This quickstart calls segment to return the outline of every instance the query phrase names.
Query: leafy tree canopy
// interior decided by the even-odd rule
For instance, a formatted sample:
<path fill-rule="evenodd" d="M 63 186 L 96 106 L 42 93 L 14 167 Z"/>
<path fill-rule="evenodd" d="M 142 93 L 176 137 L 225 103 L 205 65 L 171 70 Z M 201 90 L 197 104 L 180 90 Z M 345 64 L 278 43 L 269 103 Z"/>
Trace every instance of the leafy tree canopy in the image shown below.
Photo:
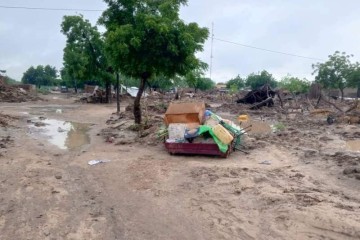
<path fill-rule="evenodd" d="M 277 86 L 277 82 L 273 76 L 269 73 L 267 71 L 263 70 L 262 72 L 257 74 L 253 73 L 248 76 L 245 81 L 246 85 L 247 86 L 252 87 L 250 88 L 254 90 L 266 84 L 268 84 L 273 88 Z"/>
<path fill-rule="evenodd" d="M 69 83 L 69 80 L 73 81 L 73 85 L 77 86 L 79 80 L 81 83 L 90 82 L 100 84 L 104 82 L 109 83 L 110 80 L 113 80 L 109 66 L 104 50 L 104 41 L 96 26 L 92 26 L 90 22 L 84 19 L 82 15 L 76 16 L 64 16 L 61 26 L 61 31 L 67 38 L 66 46 L 64 50 L 63 63 L 64 67 L 62 71 L 62 75 Z"/>
<path fill-rule="evenodd" d="M 195 93 L 201 86 L 203 89 L 204 85 L 204 72 L 207 68 L 208 67 L 206 63 L 201 62 L 199 67 L 193 70 L 188 72 L 185 76 L 185 80 L 188 86 L 195 89 Z"/>
<path fill-rule="evenodd" d="M 199 89 L 203 91 L 210 90 L 216 87 L 214 86 L 216 85 L 214 81 L 213 81 L 209 78 L 203 78 L 203 77 L 199 79 L 197 83 L 197 89 Z"/>
<path fill-rule="evenodd" d="M 35 68 L 32 66 L 25 72 L 22 78 L 22 83 L 29 84 L 33 84 L 39 87 L 42 86 L 50 86 L 55 84 L 57 76 L 57 71 L 55 67 L 51 67 L 50 65 L 42 66 L 44 65 L 39 65 Z"/>
<path fill-rule="evenodd" d="M 200 66 L 200 60 L 195 56 L 195 52 L 203 50 L 203 45 L 208 36 L 208 29 L 199 27 L 197 23 L 191 23 L 187 24 L 179 18 L 179 12 L 181 5 L 186 4 L 187 0 L 103 0 L 108 4 L 108 8 L 103 14 L 98 23 L 105 25 L 107 30 L 105 34 L 106 44 L 106 49 L 111 62 L 115 69 L 128 76 L 132 76 L 141 79 L 139 91 L 134 103 L 134 109 L 135 123 L 141 123 L 140 99 L 145 87 L 145 83 L 154 76 L 161 75 L 169 79 L 177 75 L 183 76 L 184 75 Z"/>
<path fill-rule="evenodd" d="M 300 79 L 296 77 L 293 77 L 289 75 L 281 79 L 281 80 L 278 85 L 282 88 L 285 89 L 294 94 L 301 93 L 305 93 L 309 91 L 311 83 L 305 79 Z"/>
<path fill-rule="evenodd" d="M 349 87 L 353 87 L 357 88 L 357 97 L 360 97 L 360 65 L 359 63 L 355 63 L 352 67 L 350 75 L 349 74 L 348 82 L 347 82 Z"/>
<path fill-rule="evenodd" d="M 241 75 L 237 75 L 235 78 L 231 79 L 227 82 L 226 83 L 226 88 L 234 90 L 239 90 L 245 86 L 245 81 L 239 76 Z"/>
<path fill-rule="evenodd" d="M 314 64 L 312 66 L 314 70 L 313 74 L 317 74 L 315 78 L 315 81 L 321 84 L 325 88 L 335 88 L 340 90 L 342 100 L 344 96 L 343 90 L 348 84 L 352 69 L 352 65 L 350 59 L 353 55 L 348 55 L 344 52 L 340 53 L 338 50 L 334 54 L 329 56 L 329 60 L 324 63 L 320 63 Z"/>

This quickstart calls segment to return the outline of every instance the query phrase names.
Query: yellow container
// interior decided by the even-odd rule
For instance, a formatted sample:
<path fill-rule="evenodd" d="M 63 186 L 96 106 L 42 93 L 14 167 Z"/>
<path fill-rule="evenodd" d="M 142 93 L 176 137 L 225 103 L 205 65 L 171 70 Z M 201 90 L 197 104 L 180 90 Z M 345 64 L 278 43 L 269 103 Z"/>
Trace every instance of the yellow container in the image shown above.
<path fill-rule="evenodd" d="M 249 116 L 247 115 L 241 115 L 238 117 L 238 121 L 241 122 L 245 122 L 249 121 Z"/>
<path fill-rule="evenodd" d="M 233 141 L 233 137 L 222 125 L 218 124 L 212 128 L 212 130 L 216 137 L 223 143 L 228 145 L 229 144 Z"/>

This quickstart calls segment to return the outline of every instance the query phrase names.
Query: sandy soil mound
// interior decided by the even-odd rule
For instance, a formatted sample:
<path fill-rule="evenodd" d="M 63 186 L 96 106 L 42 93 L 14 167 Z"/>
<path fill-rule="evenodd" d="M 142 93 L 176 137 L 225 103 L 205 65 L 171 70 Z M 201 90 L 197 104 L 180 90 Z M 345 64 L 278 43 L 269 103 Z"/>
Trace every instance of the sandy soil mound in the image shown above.
<path fill-rule="evenodd" d="M 21 102 L 34 101 L 41 100 L 41 98 L 40 98 L 34 94 L 26 92 L 26 91 L 19 88 L 7 85 L 0 85 L 0 102 Z"/>
<path fill-rule="evenodd" d="M 6 127 L 12 124 L 10 124 L 10 123 L 18 118 L 4 114 L 0 113 L 0 127 Z"/>

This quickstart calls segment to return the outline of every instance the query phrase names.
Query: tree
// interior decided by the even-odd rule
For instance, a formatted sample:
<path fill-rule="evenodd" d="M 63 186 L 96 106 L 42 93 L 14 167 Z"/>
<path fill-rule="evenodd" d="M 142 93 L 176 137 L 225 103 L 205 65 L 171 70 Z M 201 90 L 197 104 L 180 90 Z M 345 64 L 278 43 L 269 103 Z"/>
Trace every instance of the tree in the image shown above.
<path fill-rule="evenodd" d="M 210 79 L 211 78 L 205 78 L 203 77 L 199 79 L 197 83 L 197 89 L 199 89 L 203 91 L 210 90 L 214 88 L 215 86 L 215 82 Z"/>
<path fill-rule="evenodd" d="M 19 84 L 19 81 L 16 80 L 10 77 L 6 76 L 4 78 L 5 83 L 9 85 L 18 84 Z"/>
<path fill-rule="evenodd" d="M 241 75 L 237 75 L 235 78 L 231 79 L 227 82 L 226 83 L 226 88 L 234 90 L 235 88 L 236 90 L 237 91 L 244 87 L 245 85 L 245 81 L 239 76 Z"/>
<path fill-rule="evenodd" d="M 57 76 L 57 71 L 55 67 L 51 67 L 50 65 L 42 66 L 44 65 L 39 65 L 35 68 L 32 66 L 25 72 L 22 78 L 22 83 L 27 84 L 33 84 L 39 87 L 44 86 L 51 86 L 55 84 Z"/>
<path fill-rule="evenodd" d="M 82 15 L 77 16 L 64 16 L 61 26 L 61 31 L 67 38 L 66 46 L 64 50 L 64 54 L 63 58 L 64 64 L 64 68 L 62 71 L 62 75 L 68 79 L 70 78 L 73 82 L 76 91 L 78 86 L 78 81 L 84 82 L 90 80 L 99 84 L 104 82 L 106 86 L 107 99 L 109 100 L 109 89 L 111 81 L 114 79 L 107 60 L 104 49 L 104 41 L 96 26 L 92 26 L 90 22 L 84 19 Z"/>
<path fill-rule="evenodd" d="M 261 73 L 257 74 L 253 73 L 249 75 L 246 79 L 246 86 L 252 87 L 250 88 L 254 90 L 257 89 L 266 84 L 268 84 L 272 87 L 276 87 L 277 86 L 277 82 L 276 81 L 271 74 L 264 70 Z"/>
<path fill-rule="evenodd" d="M 160 75 L 156 75 L 158 76 L 154 76 L 151 82 L 148 82 L 149 86 L 153 89 L 156 90 L 160 90 L 165 91 L 170 89 L 174 87 L 174 81 L 170 80 L 167 79 L 167 77 Z M 135 81 L 138 83 L 138 80 Z"/>
<path fill-rule="evenodd" d="M 179 17 L 179 12 L 181 5 L 187 4 L 186 0 L 109 0 L 103 0 L 108 4 L 108 8 L 104 12 L 98 23 L 103 24 L 106 28 L 105 36 L 106 42 L 105 46 L 111 62 L 115 69 L 128 76 L 132 76 L 140 79 L 139 90 L 134 102 L 134 108 L 135 124 L 141 124 L 141 115 L 140 100 L 146 84 L 153 77 L 159 75 L 163 75 L 166 79 L 170 79 L 177 75 L 183 76 L 190 71 L 200 66 L 200 61 L 196 58 L 195 52 L 203 50 L 203 45 L 208 36 L 208 28 L 201 28 L 195 23 L 186 24 Z"/>
<path fill-rule="evenodd" d="M 188 72 L 185 76 L 185 80 L 188 86 L 195 89 L 194 90 L 196 93 L 198 89 L 200 89 L 201 84 L 202 84 L 204 72 L 207 68 L 208 67 L 206 63 L 202 62 L 201 62 L 199 67 Z"/>
<path fill-rule="evenodd" d="M 344 91 L 343 91 L 348 84 L 349 79 L 351 74 L 352 65 L 349 58 L 353 55 L 348 55 L 344 52 L 340 53 L 338 50 L 334 54 L 329 56 L 329 60 L 324 63 L 320 63 L 314 64 L 312 66 L 314 70 L 313 74 L 317 74 L 315 81 L 321 84 L 325 88 L 335 88 L 340 90 L 341 94 L 341 99 L 344 100 Z"/>
<path fill-rule="evenodd" d="M 282 88 L 287 90 L 293 94 L 304 93 L 308 92 L 310 88 L 310 85 L 311 83 L 305 79 L 302 80 L 296 77 L 291 77 L 293 76 L 288 75 L 281 80 L 278 85 Z"/>
<path fill-rule="evenodd" d="M 352 67 L 351 73 L 350 73 L 348 81 L 348 86 L 351 87 L 356 87 L 357 89 L 357 96 L 359 99 L 360 95 L 360 65 L 359 63 L 355 63 Z"/>

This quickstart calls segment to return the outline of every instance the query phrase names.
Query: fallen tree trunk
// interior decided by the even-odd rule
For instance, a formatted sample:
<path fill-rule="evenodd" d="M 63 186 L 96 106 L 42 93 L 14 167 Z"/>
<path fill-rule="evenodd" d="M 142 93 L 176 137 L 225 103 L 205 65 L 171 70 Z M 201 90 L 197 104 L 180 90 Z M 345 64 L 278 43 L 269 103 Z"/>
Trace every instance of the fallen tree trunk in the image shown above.
<path fill-rule="evenodd" d="M 274 103 L 273 99 L 277 93 L 278 92 L 273 91 L 269 85 L 265 85 L 258 89 L 254 90 L 253 90 L 248 93 L 242 98 L 241 98 L 236 101 L 237 103 L 250 104 L 256 104 L 249 109 L 258 108 L 266 105 L 270 107 L 271 107 L 275 104 Z M 281 103 L 282 105 L 282 100 L 279 96 Z"/>
<path fill-rule="evenodd" d="M 274 104 L 273 99 L 272 97 L 268 97 L 268 98 L 259 103 L 256 104 L 250 107 L 250 109 L 255 110 L 253 109 L 258 109 L 263 106 L 267 105 L 269 106 L 273 106 Z"/>

